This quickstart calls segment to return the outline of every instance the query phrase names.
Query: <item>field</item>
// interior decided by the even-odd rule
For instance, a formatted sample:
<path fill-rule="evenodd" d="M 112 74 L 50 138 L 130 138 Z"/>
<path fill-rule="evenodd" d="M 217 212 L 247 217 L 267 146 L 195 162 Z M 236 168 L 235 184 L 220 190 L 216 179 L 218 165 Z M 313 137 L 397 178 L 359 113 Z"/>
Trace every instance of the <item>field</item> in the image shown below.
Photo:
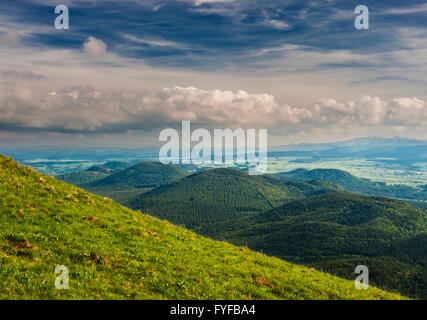
<path fill-rule="evenodd" d="M 269 158 L 268 169 L 268 173 L 275 173 L 294 170 L 300 168 L 310 169 L 325 168 L 341 169 L 359 177 L 389 184 L 406 184 L 414 187 L 423 184 L 427 181 L 427 165 L 424 163 L 420 163 L 416 166 L 408 167 L 397 162 L 386 163 L 383 159 L 379 160 L 369 159 L 356 159 L 352 158 L 344 159 L 316 160 L 312 161 L 311 158 L 297 157 L 279 157 L 277 158 Z"/>

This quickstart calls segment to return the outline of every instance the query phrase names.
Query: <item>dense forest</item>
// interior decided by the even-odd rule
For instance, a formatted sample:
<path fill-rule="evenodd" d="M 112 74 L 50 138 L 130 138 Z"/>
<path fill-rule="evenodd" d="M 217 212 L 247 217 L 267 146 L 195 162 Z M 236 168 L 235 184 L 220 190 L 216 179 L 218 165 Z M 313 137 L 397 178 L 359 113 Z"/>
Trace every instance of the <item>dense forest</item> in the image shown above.
<path fill-rule="evenodd" d="M 166 165 L 156 162 L 143 162 L 129 168 L 121 170 L 106 177 L 86 184 L 82 184 L 81 187 L 93 191 L 129 190 L 130 189 L 153 187 L 159 186 L 171 181 L 187 176 L 189 172 L 179 167 L 171 165 Z"/>
<path fill-rule="evenodd" d="M 397 290 L 413 297 L 427 298 L 427 277 L 424 271 L 427 266 L 427 212 L 400 201 L 384 198 L 371 197 L 347 193 L 336 193 L 311 197 L 291 202 L 262 214 L 230 223 L 220 223 L 206 226 L 201 232 L 216 239 L 225 240 L 276 256 L 289 261 L 318 266 L 334 274 L 348 277 L 348 264 L 342 265 L 338 261 L 357 261 L 363 258 L 376 263 L 368 265 L 372 272 L 372 279 L 374 283 L 390 290 Z M 400 271 L 389 273 L 387 261 L 397 261 L 396 268 L 407 266 L 408 271 L 396 287 L 396 278 Z M 412 282 L 418 282 L 417 288 L 412 286 Z"/>
<path fill-rule="evenodd" d="M 199 172 L 163 186 L 133 198 L 124 203 L 129 207 L 193 229 L 204 226 L 211 223 L 238 218 L 263 212 L 269 210 L 289 201 L 312 195 L 340 191 L 344 189 L 327 181 L 318 181 L 298 182 L 286 181 L 266 175 L 260 176 L 251 176 L 242 171 L 231 169 L 213 169 Z"/>
<path fill-rule="evenodd" d="M 77 186 L 86 184 L 106 177 L 119 170 L 128 168 L 132 165 L 128 162 L 116 161 L 110 161 L 100 165 L 96 165 L 92 166 L 85 170 L 56 176 L 57 179 L 62 180 L 66 182 Z"/>

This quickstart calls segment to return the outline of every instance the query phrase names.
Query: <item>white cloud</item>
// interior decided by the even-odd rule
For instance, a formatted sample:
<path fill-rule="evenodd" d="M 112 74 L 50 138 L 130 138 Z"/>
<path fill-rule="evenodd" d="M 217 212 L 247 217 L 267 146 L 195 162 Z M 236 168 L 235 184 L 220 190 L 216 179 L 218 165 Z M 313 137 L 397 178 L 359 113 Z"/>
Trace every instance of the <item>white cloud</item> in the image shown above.
<path fill-rule="evenodd" d="M 210 3 L 225 3 L 232 2 L 235 0 L 194 0 L 194 2 L 195 6 L 199 6 L 206 3 L 212 4 Z"/>
<path fill-rule="evenodd" d="M 409 7 L 407 6 L 399 8 L 390 8 L 385 10 L 379 13 L 385 14 L 398 15 L 409 14 L 418 13 L 422 13 L 427 12 L 427 4 L 423 4 L 421 5 Z"/>
<path fill-rule="evenodd" d="M 268 19 L 270 20 L 266 20 L 266 23 L 278 29 L 286 29 L 290 28 L 290 25 L 287 23 L 283 21 L 272 19 Z"/>
<path fill-rule="evenodd" d="M 101 90 L 85 87 L 74 87 L 53 91 L 37 89 L 32 86 L 5 86 L 0 89 L 0 126 L 12 128 L 19 132 L 22 127 L 58 132 L 103 132 L 120 133 L 130 131 L 161 129 L 177 125 L 183 120 L 190 120 L 196 126 L 207 128 L 268 128 L 272 132 L 286 134 L 300 131 L 309 132 L 313 130 L 355 127 L 368 127 L 401 126 L 422 127 L 427 125 L 427 107 L 424 101 L 417 98 L 401 97 L 388 102 L 377 97 L 365 96 L 355 100 L 340 102 L 333 99 L 323 99 L 311 107 L 297 107 L 278 103 L 273 95 L 265 93 L 251 93 L 241 90 L 235 91 L 215 89 L 211 90 L 203 90 L 193 87 L 171 87 L 145 94 L 137 91 L 123 91 Z"/>
<path fill-rule="evenodd" d="M 133 42 L 138 43 L 146 44 L 151 46 L 166 47 L 185 48 L 181 44 L 171 41 L 162 40 L 146 39 L 133 36 L 128 34 L 124 34 L 123 37 L 124 38 Z"/>
<path fill-rule="evenodd" d="M 101 40 L 90 36 L 84 44 L 84 45 L 83 49 L 85 53 L 92 57 L 98 57 L 102 56 L 106 53 L 107 45 Z"/>
<path fill-rule="evenodd" d="M 402 123 L 409 125 L 427 125 L 427 107 L 424 101 L 414 97 L 412 98 L 399 98 L 393 99 L 392 103 L 390 104 L 390 108 L 388 116 L 388 121 L 392 124 L 398 125 Z"/>
<path fill-rule="evenodd" d="M 14 80 L 16 81 L 21 80 L 25 81 L 42 80 L 46 79 L 47 78 L 43 75 L 33 72 L 28 71 L 26 70 L 22 71 L 11 69 L 7 69 L 5 70 L 0 70 L 0 75 L 2 80 Z"/>

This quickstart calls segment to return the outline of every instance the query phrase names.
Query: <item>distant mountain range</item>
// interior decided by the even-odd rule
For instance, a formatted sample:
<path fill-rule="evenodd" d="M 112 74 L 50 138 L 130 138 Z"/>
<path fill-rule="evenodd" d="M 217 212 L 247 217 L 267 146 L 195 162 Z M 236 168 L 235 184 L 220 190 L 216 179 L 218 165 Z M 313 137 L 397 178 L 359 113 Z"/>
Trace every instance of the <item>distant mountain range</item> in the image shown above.
<path fill-rule="evenodd" d="M 420 156 L 425 160 L 427 157 L 427 140 L 419 140 L 402 137 L 385 138 L 377 137 L 363 137 L 349 140 L 323 143 L 309 143 L 291 144 L 279 146 L 269 146 L 268 150 L 271 156 L 282 153 L 286 154 L 300 152 L 299 154 L 326 155 L 330 156 L 336 153 L 336 156 L 349 155 L 359 156 L 382 157 L 389 155 L 394 158 L 396 156 L 400 157 L 414 150 L 419 150 L 422 154 L 412 154 L 412 156 Z M 73 160 L 86 159 L 102 161 L 106 159 L 153 159 L 158 158 L 159 148 L 104 147 L 90 148 L 64 148 L 56 146 L 40 146 L 38 147 L 15 147 L 0 148 L 0 152 L 5 153 L 21 161 L 36 159 L 57 160 L 62 160 L 66 159 Z M 393 156 L 393 151 L 399 151 Z"/>
<path fill-rule="evenodd" d="M 275 146 L 269 147 L 269 151 L 315 151 L 331 149 L 336 148 L 353 148 L 353 150 L 370 149 L 374 146 L 380 147 L 395 146 L 427 146 L 427 140 L 420 140 L 402 137 L 385 138 L 377 137 L 362 137 L 348 140 L 334 142 L 318 143 L 309 143 L 291 144 L 279 146 Z"/>
<path fill-rule="evenodd" d="M 269 156 L 300 156 L 311 157 L 314 159 L 329 159 L 350 157 L 355 158 L 375 159 L 389 161 L 409 162 L 411 164 L 420 161 L 427 161 L 427 140 L 417 140 L 397 137 L 388 139 L 375 137 L 369 137 L 367 138 L 360 138 L 346 141 L 330 143 L 306 144 L 302 144 L 279 146 L 269 148 Z"/>

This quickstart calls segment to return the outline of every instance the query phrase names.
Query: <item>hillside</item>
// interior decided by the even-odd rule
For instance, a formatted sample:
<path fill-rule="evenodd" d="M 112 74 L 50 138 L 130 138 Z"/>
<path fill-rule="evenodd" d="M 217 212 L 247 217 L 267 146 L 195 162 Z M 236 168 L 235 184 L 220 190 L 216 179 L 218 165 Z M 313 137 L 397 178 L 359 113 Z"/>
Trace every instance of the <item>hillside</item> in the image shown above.
<path fill-rule="evenodd" d="M 56 176 L 57 179 L 62 180 L 66 182 L 77 186 L 99 180 L 108 176 L 115 171 L 127 168 L 131 166 L 129 163 L 120 161 L 111 161 L 105 163 L 101 165 L 96 165 L 92 166 L 85 170 Z"/>
<path fill-rule="evenodd" d="M 367 179 L 356 177 L 345 171 L 337 169 L 315 169 L 311 170 L 301 169 L 296 169 L 296 170 L 274 174 L 274 176 L 281 178 L 299 181 L 304 181 L 318 179 L 322 179 L 330 181 L 343 187 L 350 192 L 359 193 L 376 196 L 392 197 L 402 199 L 408 199 L 427 200 L 427 191 L 410 187 L 405 185 L 390 185 L 380 182 L 374 182 Z"/>
<path fill-rule="evenodd" d="M 290 261 L 321 266 L 337 275 L 346 276 L 350 271 L 342 272 L 343 265 L 332 261 L 339 259 L 356 260 L 361 258 L 378 258 L 386 255 L 393 258 L 401 264 L 409 265 L 408 270 L 415 270 L 411 273 L 406 273 L 406 277 L 400 279 L 399 286 L 395 286 L 396 274 L 388 274 L 387 262 L 376 270 L 379 285 L 384 284 L 384 279 L 392 279 L 385 288 L 399 290 L 403 286 L 406 294 L 427 297 L 427 275 L 421 271 L 427 266 L 427 252 L 426 248 L 427 212 L 400 201 L 384 198 L 378 198 L 346 193 L 336 193 L 311 197 L 289 203 L 257 216 L 229 223 L 220 223 L 205 227 L 201 233 L 222 240 L 226 240 L 239 245 L 246 245 L 252 249 L 270 254 Z M 415 291 L 410 283 L 418 282 L 424 289 Z M 375 265 L 379 265 L 378 259 Z M 376 279 L 373 275 L 374 284 Z"/>
<path fill-rule="evenodd" d="M 102 167 L 109 168 L 107 169 L 114 170 L 119 170 L 128 168 L 132 165 L 128 162 L 120 161 L 110 161 L 103 164 L 102 163 Z"/>
<path fill-rule="evenodd" d="M 93 166 L 85 170 L 72 173 L 68 174 L 60 175 L 56 176 L 56 179 L 61 180 L 74 185 L 79 185 L 92 182 L 106 177 L 110 175 L 109 170 L 101 166 Z"/>
<path fill-rule="evenodd" d="M 400 295 L 388 293 L 371 287 L 367 290 L 354 289 L 354 282 L 341 279 L 310 269 L 225 243 L 211 240 L 169 223 L 128 209 L 103 198 L 16 164 L 12 159 L 0 156 L 0 299 L 401 299 Z M 59 264 L 68 266 L 70 279 L 69 290 L 56 290 L 54 286 L 55 278 L 54 269 Z"/>
<path fill-rule="evenodd" d="M 93 191 L 107 191 L 128 190 L 142 188 L 156 187 L 188 175 L 186 170 L 173 165 L 166 165 L 156 162 L 143 162 L 128 168 L 118 171 L 105 178 L 86 184 L 80 185 L 84 188 Z"/>
<path fill-rule="evenodd" d="M 198 228 L 210 223 L 238 218 L 269 210 L 293 199 L 301 198 L 310 195 L 339 191 L 343 189 L 327 181 L 293 182 L 286 182 L 268 175 L 252 176 L 245 172 L 233 169 L 222 168 L 202 171 L 138 196 L 123 203 L 133 209 L 138 209 L 160 218 L 169 220 L 174 223 L 184 225 L 189 228 Z"/>

